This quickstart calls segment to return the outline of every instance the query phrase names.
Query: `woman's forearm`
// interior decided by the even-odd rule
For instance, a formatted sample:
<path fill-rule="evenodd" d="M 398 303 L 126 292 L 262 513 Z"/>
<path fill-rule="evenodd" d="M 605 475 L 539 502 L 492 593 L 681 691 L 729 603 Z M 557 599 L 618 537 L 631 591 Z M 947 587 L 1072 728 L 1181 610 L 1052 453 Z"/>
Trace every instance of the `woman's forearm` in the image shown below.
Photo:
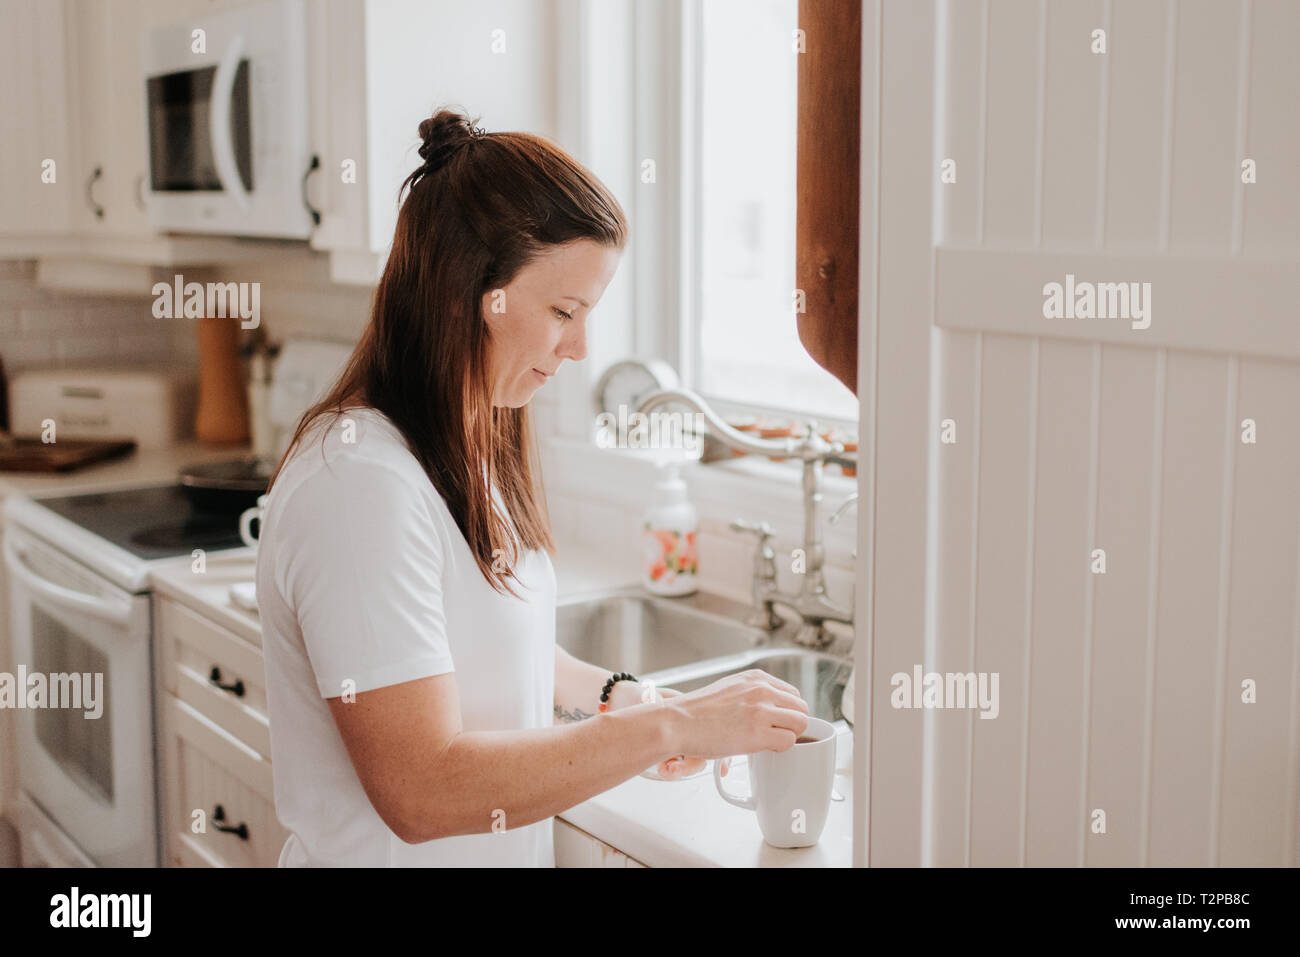
<path fill-rule="evenodd" d="M 555 651 L 554 724 L 583 720 L 599 713 L 600 694 L 604 684 L 612 674 L 607 670 L 576 658 L 557 645 Z M 637 683 L 624 681 L 614 684 L 610 702 L 618 709 L 641 701 L 641 691 Z"/>
<path fill-rule="evenodd" d="M 420 796 L 405 816 L 408 823 L 403 839 L 412 844 L 443 837 L 517 828 L 541 821 L 599 794 L 677 753 L 674 711 L 661 702 L 632 705 L 562 726 L 527 730 L 460 732 L 443 751 L 412 772 L 422 780 L 411 792 Z"/>

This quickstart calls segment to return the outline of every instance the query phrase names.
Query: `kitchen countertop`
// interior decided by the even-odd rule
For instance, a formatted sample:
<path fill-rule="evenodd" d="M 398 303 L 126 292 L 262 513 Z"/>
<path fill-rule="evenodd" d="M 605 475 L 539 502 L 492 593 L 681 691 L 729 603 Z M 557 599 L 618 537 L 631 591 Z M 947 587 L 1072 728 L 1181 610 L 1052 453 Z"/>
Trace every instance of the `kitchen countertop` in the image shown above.
<path fill-rule="evenodd" d="M 183 467 L 195 463 L 237 458 L 250 454 L 247 446 L 208 446 L 189 440 L 167 448 L 138 450 L 122 458 L 94 464 L 67 473 L 0 471 L 0 498 L 14 493 L 32 496 L 65 495 L 174 481 Z"/>
<path fill-rule="evenodd" d="M 849 867 L 852 862 L 852 773 L 853 733 L 844 721 L 838 721 L 835 789 L 845 800 L 832 802 L 826 825 L 818 844 L 808 848 L 782 849 L 771 847 L 762 839 L 755 813 L 729 804 L 715 792 L 711 763 L 706 772 L 689 779 L 667 782 L 636 776 L 556 816 L 651 867 L 699 866 L 760 867 Z M 254 580 L 255 552 L 250 548 L 210 554 L 204 574 L 195 574 L 187 557 L 154 567 L 154 588 L 261 647 L 260 625 L 257 615 L 233 605 L 229 599 L 229 585 Z M 559 598 L 629 583 L 608 571 L 608 562 L 564 548 L 555 563 Z M 748 790 L 747 765 L 743 757 L 732 762 L 723 782 L 731 794 L 743 796 Z"/>

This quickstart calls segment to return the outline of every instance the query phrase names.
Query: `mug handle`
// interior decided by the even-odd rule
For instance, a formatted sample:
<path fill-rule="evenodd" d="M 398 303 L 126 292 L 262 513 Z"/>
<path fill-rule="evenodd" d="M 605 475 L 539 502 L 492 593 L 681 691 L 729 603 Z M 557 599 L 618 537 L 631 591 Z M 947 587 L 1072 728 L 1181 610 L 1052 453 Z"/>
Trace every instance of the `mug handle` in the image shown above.
<path fill-rule="evenodd" d="M 724 787 L 722 782 L 721 769 L 723 758 L 717 758 L 714 762 L 713 774 L 716 788 L 719 794 L 729 803 L 745 809 L 756 810 L 756 804 L 752 794 L 744 798 L 738 798 L 728 793 Z"/>
<path fill-rule="evenodd" d="M 267 497 L 266 494 L 259 496 L 256 506 L 241 513 L 239 521 L 239 534 L 244 544 L 250 547 L 255 546 L 259 540 L 251 535 L 251 524 L 253 519 L 261 517 L 264 512 Z"/>

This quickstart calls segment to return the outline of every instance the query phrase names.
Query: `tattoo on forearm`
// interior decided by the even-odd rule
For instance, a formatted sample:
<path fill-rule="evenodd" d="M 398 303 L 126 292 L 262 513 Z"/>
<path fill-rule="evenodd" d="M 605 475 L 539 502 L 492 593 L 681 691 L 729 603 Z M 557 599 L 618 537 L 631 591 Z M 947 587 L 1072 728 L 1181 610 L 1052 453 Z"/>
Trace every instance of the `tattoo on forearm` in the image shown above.
<path fill-rule="evenodd" d="M 561 721 L 578 721 L 594 716 L 575 707 L 572 711 L 566 711 L 557 703 L 554 707 L 555 717 Z"/>

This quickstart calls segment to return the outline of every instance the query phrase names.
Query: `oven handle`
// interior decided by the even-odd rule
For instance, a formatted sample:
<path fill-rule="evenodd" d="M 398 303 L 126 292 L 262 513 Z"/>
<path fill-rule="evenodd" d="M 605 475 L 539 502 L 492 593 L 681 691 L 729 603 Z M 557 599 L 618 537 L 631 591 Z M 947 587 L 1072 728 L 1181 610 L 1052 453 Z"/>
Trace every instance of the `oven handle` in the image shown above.
<path fill-rule="evenodd" d="M 214 76 L 209 105 L 209 133 L 217 175 L 225 193 L 229 195 L 241 210 L 247 211 L 251 202 L 240 178 L 231 137 L 230 122 L 234 81 L 244 48 L 243 35 L 236 34 L 231 40 L 220 59 Z"/>
<path fill-rule="evenodd" d="M 30 569 L 23 560 L 22 555 L 14 545 L 11 537 L 6 535 L 3 546 L 5 563 L 9 570 L 19 581 L 33 592 L 55 604 L 76 610 L 96 618 L 116 624 L 128 624 L 132 613 L 132 603 L 127 599 L 116 599 L 91 596 L 85 593 L 49 582 Z"/>

